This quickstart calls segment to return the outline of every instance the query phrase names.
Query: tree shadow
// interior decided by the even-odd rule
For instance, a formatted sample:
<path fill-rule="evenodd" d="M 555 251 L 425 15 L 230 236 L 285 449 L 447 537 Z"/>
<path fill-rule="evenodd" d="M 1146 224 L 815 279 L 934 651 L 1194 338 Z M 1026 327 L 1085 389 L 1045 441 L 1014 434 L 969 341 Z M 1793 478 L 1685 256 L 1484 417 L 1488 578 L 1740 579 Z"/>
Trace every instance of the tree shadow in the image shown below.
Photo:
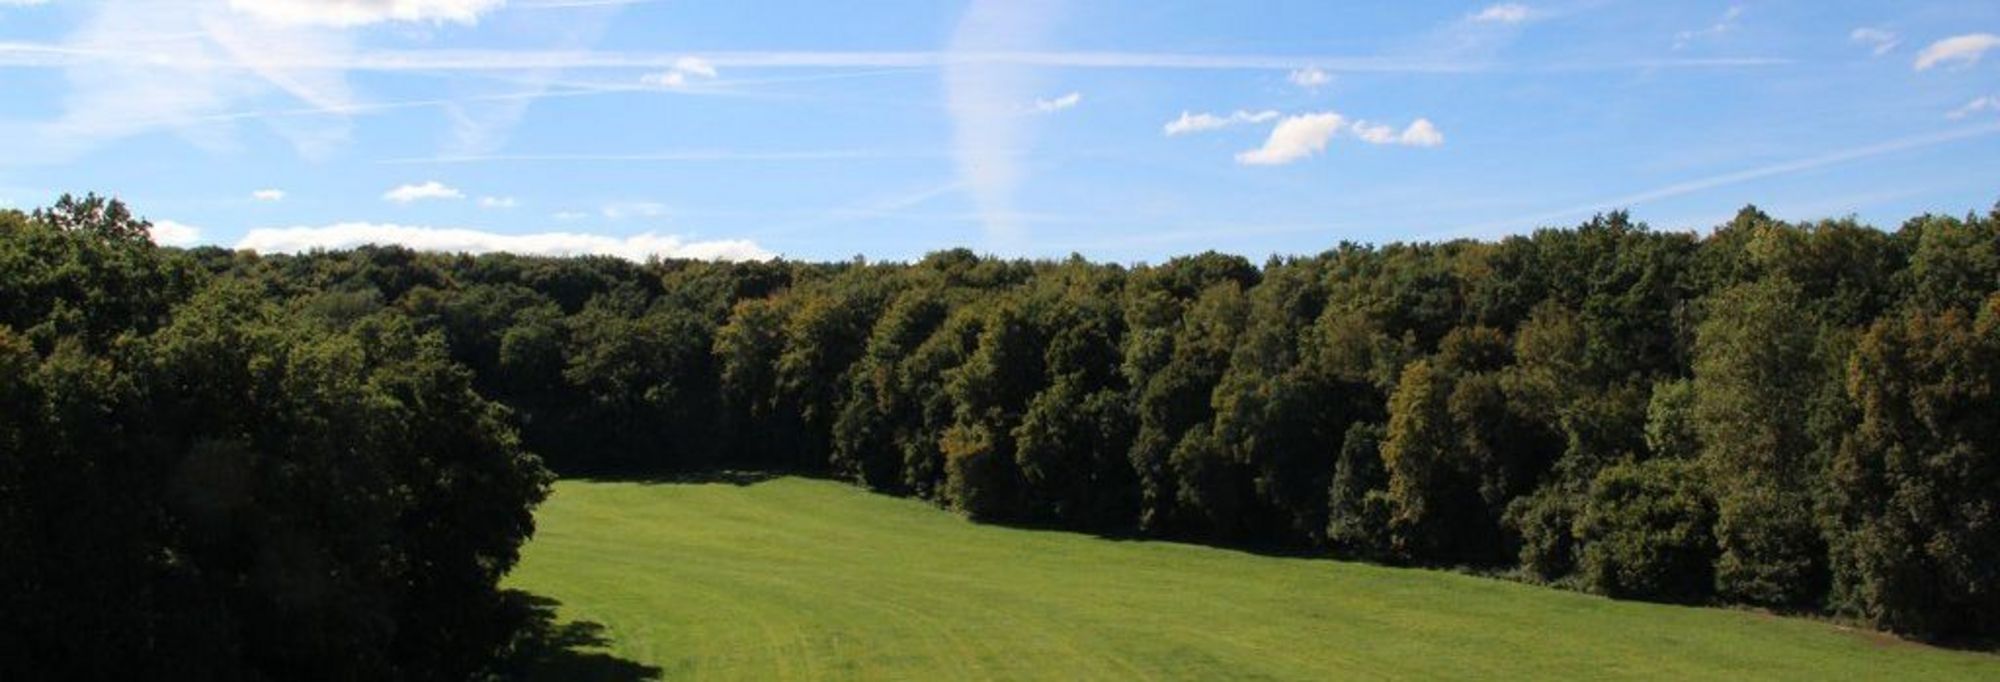
<path fill-rule="evenodd" d="M 516 617 L 523 619 L 517 634 L 488 678 L 495 680 L 553 680 L 587 682 L 633 682 L 660 679 L 663 671 L 658 667 L 622 658 L 605 651 L 611 643 L 602 624 L 588 621 L 557 622 L 557 612 L 560 601 L 518 590 L 507 590 L 504 595 Z"/>
<path fill-rule="evenodd" d="M 797 475 L 783 472 L 752 470 L 715 469 L 641 473 L 599 472 L 564 476 L 569 479 L 596 482 L 618 482 L 652 484 L 725 484 L 739 486 L 749 486 L 790 475 Z"/>

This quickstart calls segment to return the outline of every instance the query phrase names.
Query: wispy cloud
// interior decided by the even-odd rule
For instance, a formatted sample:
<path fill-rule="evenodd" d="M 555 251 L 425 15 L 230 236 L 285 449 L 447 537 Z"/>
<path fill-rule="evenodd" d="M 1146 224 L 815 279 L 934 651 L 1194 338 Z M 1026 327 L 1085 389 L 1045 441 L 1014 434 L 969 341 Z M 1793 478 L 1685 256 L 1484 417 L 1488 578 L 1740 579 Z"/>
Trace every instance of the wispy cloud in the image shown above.
<path fill-rule="evenodd" d="M 1525 5 L 1517 3 L 1502 3 L 1489 6 L 1469 17 L 1473 22 L 1512 24 L 1519 23 L 1529 18 L 1531 9 Z"/>
<path fill-rule="evenodd" d="M 1035 110 L 1040 113 L 1051 113 L 1075 107 L 1082 100 L 1082 95 L 1077 92 L 1071 92 L 1058 97 L 1047 99 L 1037 99 L 1034 106 Z"/>
<path fill-rule="evenodd" d="M 1679 182 L 1647 190 L 1556 210 L 1462 228 L 1448 233 L 1454 236 L 1478 235 L 1501 229 L 1514 229 L 1547 225 L 1552 222 L 1580 217 L 1609 210 L 1631 208 L 1656 201 L 1768 178 L 1807 172 L 1861 160 L 2000 134 L 2000 124 L 1989 124 L 1897 139 L 1764 166 Z"/>
<path fill-rule="evenodd" d="M 632 218 L 653 218 L 665 215 L 668 207 L 661 203 L 646 201 L 628 201 L 607 204 L 600 208 L 600 214 L 608 220 L 622 220 Z"/>
<path fill-rule="evenodd" d="M 509 5 L 510 8 L 535 10 L 548 9 L 566 9 L 612 7 L 618 7 L 659 3 L 667 0 L 522 0 Z"/>
<path fill-rule="evenodd" d="M 396 244 L 419 250 L 452 253 L 485 253 L 498 252 L 550 256 L 609 255 L 636 261 L 658 258 L 741 261 L 746 260 L 768 260 L 776 255 L 749 240 L 690 240 L 680 236 L 647 233 L 625 237 L 566 232 L 505 234 L 481 230 L 354 222 L 328 225 L 252 229 L 234 248 L 247 249 L 265 253 L 297 253 L 320 249 L 339 249 L 371 244 Z"/>
<path fill-rule="evenodd" d="M 1868 47 L 1874 56 L 1882 56 L 1892 51 L 1900 45 L 1901 39 L 1896 33 L 1887 29 L 1874 27 L 1861 27 L 1852 30 L 1849 37 L 1850 42 Z"/>
<path fill-rule="evenodd" d="M 1964 105 L 1946 114 L 1947 119 L 1959 120 L 1983 112 L 2000 112 L 2000 96 L 1991 95 L 1976 98 Z"/>
<path fill-rule="evenodd" d="M 1961 66 L 1968 66 L 1978 63 L 1985 52 L 2000 46 L 2000 36 L 1989 33 L 1975 33 L 1955 36 L 1937 41 L 1928 46 L 1919 53 L 1913 64 L 1914 69 L 1920 71 L 1927 70 L 1941 64 L 1955 64 Z"/>
<path fill-rule="evenodd" d="M 508 154 L 457 154 L 381 159 L 378 163 L 393 165 L 434 165 L 506 163 L 635 163 L 744 162 L 830 162 L 868 160 L 941 158 L 950 156 L 950 152 L 934 150 L 854 149 L 830 150 L 762 151 L 724 150 L 690 150 L 632 153 Z"/>
<path fill-rule="evenodd" d="M 1017 115 L 1019 103 L 1030 100 L 1039 83 L 1033 64 L 1018 61 L 981 59 L 976 56 L 1002 50 L 1034 49 L 1045 36 L 1059 9 L 1055 0 L 975 0 L 964 10 L 953 33 L 949 52 L 926 59 L 944 58 L 942 75 L 946 108 L 952 123 L 951 147 L 959 177 L 968 188 L 977 209 L 986 217 L 983 225 L 990 247 L 1011 249 L 1026 239 L 1025 226 L 1010 218 L 1024 172 L 1014 151 L 1024 146 L 1033 133 L 1031 119 Z"/>
<path fill-rule="evenodd" d="M 845 206 L 806 210 L 799 221 L 758 230 L 756 234 L 763 235 L 795 233 L 863 220 L 877 220 L 907 217 L 908 210 L 942 197 L 963 191 L 964 185 L 961 180 L 926 186 L 891 196 L 874 198 Z M 982 216 L 953 216 L 959 222 L 980 222 Z M 930 220 L 933 216 L 925 216 L 927 222 L 945 222 L 945 220 Z"/>
<path fill-rule="evenodd" d="M 12 160 L 36 163 L 64 161 L 107 142 L 166 129 L 211 150 L 238 147 L 233 122 L 259 120 L 309 158 L 326 157 L 346 145 L 350 131 L 347 115 L 373 109 L 359 102 L 347 77 L 367 53 L 356 48 L 354 27 L 394 23 L 469 24 L 503 4 L 504 0 L 106 0 L 78 5 L 76 27 L 58 44 L 0 43 L 0 65 L 63 69 L 69 83 L 58 117 L 7 134 L 32 141 L 15 149 Z M 244 104 L 269 98 L 276 93 L 308 105 L 279 115 L 243 112 Z"/>
<path fill-rule="evenodd" d="M 1487 72 L 1601 71 L 1764 67 L 1794 63 L 1791 59 L 1763 57 L 1634 59 L 1567 62 L 1517 62 L 1389 56 L 1229 54 L 1143 52 L 1001 50 L 968 49 L 955 51 L 722 51 L 694 54 L 720 69 L 943 69 L 956 66 L 1002 66 L 1081 69 L 1291 71 L 1316 67 L 1331 74 L 1350 73 L 1457 74 Z M 274 58 L 270 64 L 289 68 L 395 72 L 512 71 L 536 69 L 670 69 L 688 53 L 620 52 L 581 50 L 378 49 L 357 53 Z M 57 67 L 86 61 L 145 62 L 187 69 L 231 69 L 234 63 L 200 55 L 160 55 L 102 45 L 83 51 L 39 43 L 0 42 L 0 65 L 22 67 Z"/>
<path fill-rule="evenodd" d="M 1275 120 L 1280 116 L 1279 112 L 1270 110 L 1254 112 L 1238 110 L 1230 114 L 1223 116 L 1207 113 L 1195 113 L 1183 111 L 1180 117 L 1163 125 L 1163 135 L 1172 136 L 1215 130 L 1236 125 L 1263 123 Z"/>
<path fill-rule="evenodd" d="M 1714 40 L 1734 32 L 1739 28 L 1739 21 L 1744 11 L 1742 5 L 1731 5 L 1716 22 L 1703 28 L 1683 31 L 1675 34 L 1673 48 L 1677 50 L 1682 49 L 1696 42 Z"/>
<path fill-rule="evenodd" d="M 1288 81 L 1300 87 L 1310 90 L 1314 90 L 1331 83 L 1333 79 L 1327 71 L 1317 67 L 1308 67 L 1297 69 L 1290 72 L 1287 77 Z"/>
<path fill-rule="evenodd" d="M 475 24 L 480 16 L 505 4 L 505 0 L 228 0 L 231 8 L 267 21 L 282 24 L 351 27 L 392 21 Z"/>
<path fill-rule="evenodd" d="M 19 141 L 10 156 L 24 162 L 60 162 L 111 141 L 159 130 L 171 130 L 201 147 L 224 150 L 236 144 L 229 126 L 203 125 L 201 118 L 275 91 L 293 95 L 315 107 L 339 106 L 349 97 L 344 83 L 319 71 L 285 68 L 271 61 L 323 58 L 305 53 L 341 52 L 345 47 L 338 37 L 318 36 L 275 25 L 261 31 L 243 30 L 244 22 L 257 23 L 214 2 L 164 3 L 115 1 L 83 6 L 76 28 L 60 44 L 31 47 L 25 54 L 56 58 L 43 65 L 62 69 L 67 84 L 57 117 L 6 135 Z M 309 148 L 343 132 L 337 121 L 303 120 L 274 129 Z M 0 62 L 9 50 L 0 49 Z"/>
<path fill-rule="evenodd" d="M 708 61 L 697 57 L 682 57 L 675 60 L 672 66 L 665 71 L 647 74 L 641 77 L 641 82 L 646 85 L 675 89 L 684 88 L 694 79 L 711 80 L 718 77 L 718 72 L 715 66 Z"/>
<path fill-rule="evenodd" d="M 677 59 L 672 68 L 676 71 L 705 78 L 718 78 L 718 72 L 714 65 L 706 60 L 691 56 Z"/>
<path fill-rule="evenodd" d="M 264 202 L 274 202 L 283 200 L 287 195 L 286 191 L 279 189 L 271 188 L 269 189 L 261 189 L 253 191 L 250 196 L 254 200 Z"/>
<path fill-rule="evenodd" d="M 510 209 L 515 208 L 518 204 L 517 200 L 513 197 L 509 196 L 502 197 L 498 196 L 482 196 L 477 200 L 478 205 L 483 208 L 494 209 Z"/>
<path fill-rule="evenodd" d="M 384 193 L 381 197 L 386 201 L 401 204 L 406 204 L 423 200 L 455 200 L 465 198 L 462 191 L 433 180 L 418 184 L 407 184 L 398 186 Z"/>

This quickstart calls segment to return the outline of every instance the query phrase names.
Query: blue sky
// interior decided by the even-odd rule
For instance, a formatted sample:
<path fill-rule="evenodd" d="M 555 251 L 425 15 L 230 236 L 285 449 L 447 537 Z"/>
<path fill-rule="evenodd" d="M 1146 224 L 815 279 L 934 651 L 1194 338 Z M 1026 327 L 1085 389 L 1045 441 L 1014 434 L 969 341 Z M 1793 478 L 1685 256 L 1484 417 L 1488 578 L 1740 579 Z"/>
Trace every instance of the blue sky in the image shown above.
<path fill-rule="evenodd" d="M 1887 229 L 1916 213 L 1983 211 L 2000 198 L 2000 2 L 1226 2 L 1055 0 L 726 2 L 683 0 L 0 0 L 0 206 L 37 207 L 63 191 L 114 193 L 160 224 L 162 240 L 284 250 L 388 240 L 439 249 L 682 256 L 905 259 L 959 245 L 997 254 L 1147 261 L 1211 249 L 1253 256 L 1317 252 L 1337 243 L 1489 237 L 1579 222 L 1597 211 L 1626 207 L 1658 229 L 1709 229 L 1749 202 L 1790 220 L 1853 215 Z"/>

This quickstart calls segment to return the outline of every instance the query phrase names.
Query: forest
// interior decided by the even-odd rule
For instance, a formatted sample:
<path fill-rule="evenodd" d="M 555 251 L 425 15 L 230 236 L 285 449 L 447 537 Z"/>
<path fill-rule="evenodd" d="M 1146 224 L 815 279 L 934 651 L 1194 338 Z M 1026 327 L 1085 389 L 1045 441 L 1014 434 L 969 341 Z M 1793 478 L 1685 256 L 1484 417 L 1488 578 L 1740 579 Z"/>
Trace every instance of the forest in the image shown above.
<path fill-rule="evenodd" d="M 0 213 L 0 637 L 25 644 L 0 670 L 51 678 L 194 670 L 211 679 L 480 676 L 517 644 L 521 613 L 500 589 L 554 476 L 649 480 L 718 469 L 802 473 L 931 501 L 977 520 L 1476 572 L 1630 599 L 1747 606 L 1843 618 L 1930 642 L 1988 641 L 2000 632 L 2000 206 L 1983 215 L 1919 215 L 1889 232 L 1848 219 L 1788 224 L 1748 206 L 1708 234 L 1655 230 L 1623 213 L 1492 241 L 1337 245 L 1317 255 L 1252 260 L 1210 252 L 1151 265 L 1003 259 L 952 249 L 912 262 L 696 262 L 423 253 L 389 245 L 289 255 L 154 246 L 145 223 L 117 201 L 87 195 L 30 213 Z"/>

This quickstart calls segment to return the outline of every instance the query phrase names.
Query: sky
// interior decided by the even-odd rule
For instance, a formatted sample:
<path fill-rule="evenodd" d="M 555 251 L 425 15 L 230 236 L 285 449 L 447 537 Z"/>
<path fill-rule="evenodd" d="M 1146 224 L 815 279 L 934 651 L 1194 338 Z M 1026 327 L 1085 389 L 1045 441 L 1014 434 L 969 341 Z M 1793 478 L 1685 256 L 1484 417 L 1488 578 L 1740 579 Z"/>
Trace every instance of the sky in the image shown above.
<path fill-rule="evenodd" d="M 1489 238 L 1578 223 L 1603 210 L 1626 209 L 1658 230 L 1709 230 L 1749 203 L 1788 221 L 1852 216 L 1889 230 L 1915 214 L 1983 212 L 2000 200 L 2000 2 L 1899 2 L 1542 0 L 1504 3 L 1136 0 L 804 1 L 636 0 L 0 0 L 0 209 L 45 206 L 62 192 L 113 194 L 154 222 L 157 241 L 285 252 L 390 242 L 437 250 L 742 259 L 905 260 L 957 246 L 997 255 L 1150 262 L 1210 249 L 1252 257 L 1316 253 L 1341 243 Z"/>

